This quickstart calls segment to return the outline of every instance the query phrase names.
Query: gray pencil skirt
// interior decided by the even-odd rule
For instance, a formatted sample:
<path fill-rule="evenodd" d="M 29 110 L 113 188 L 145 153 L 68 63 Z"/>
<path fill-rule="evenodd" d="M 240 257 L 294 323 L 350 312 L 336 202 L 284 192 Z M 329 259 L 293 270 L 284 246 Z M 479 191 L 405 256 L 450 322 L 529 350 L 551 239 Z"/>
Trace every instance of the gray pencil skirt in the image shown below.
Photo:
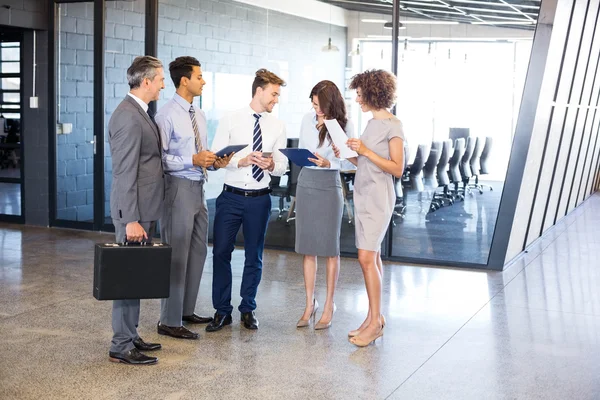
<path fill-rule="evenodd" d="M 342 189 L 339 171 L 334 170 L 303 168 L 299 175 L 296 193 L 296 222 L 295 251 L 300 254 L 327 257 L 333 257 L 340 255 L 340 234 L 343 211 L 343 202 Z"/>

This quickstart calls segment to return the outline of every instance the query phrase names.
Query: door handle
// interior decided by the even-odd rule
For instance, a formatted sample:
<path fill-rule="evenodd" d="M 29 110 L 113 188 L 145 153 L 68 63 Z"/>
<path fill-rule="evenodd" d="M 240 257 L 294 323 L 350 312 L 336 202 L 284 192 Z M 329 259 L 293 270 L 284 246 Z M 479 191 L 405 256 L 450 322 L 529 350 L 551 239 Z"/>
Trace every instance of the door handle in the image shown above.
<path fill-rule="evenodd" d="M 94 135 L 93 138 L 94 139 L 90 141 L 86 141 L 86 143 L 93 144 L 93 152 L 95 156 L 96 154 L 96 135 Z"/>

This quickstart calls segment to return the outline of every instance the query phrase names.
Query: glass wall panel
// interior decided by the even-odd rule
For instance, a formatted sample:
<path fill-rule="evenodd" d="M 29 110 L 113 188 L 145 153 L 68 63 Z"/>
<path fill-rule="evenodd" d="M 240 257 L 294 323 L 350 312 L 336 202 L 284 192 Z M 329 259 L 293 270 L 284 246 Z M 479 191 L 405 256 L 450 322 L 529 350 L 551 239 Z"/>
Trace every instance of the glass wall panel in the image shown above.
<path fill-rule="evenodd" d="M 3 95 L 0 99 L 0 215 L 18 216 L 22 215 L 22 184 L 22 175 L 21 144 L 22 140 L 21 117 L 21 79 L 20 75 L 21 53 L 21 41 L 15 41 L 15 36 L 3 35 L 0 44 L 0 63 L 2 67 L 0 74 L 0 90 Z"/>
<path fill-rule="evenodd" d="M 207 83 L 204 89 L 202 99 L 195 99 L 207 115 L 210 146 L 220 120 L 226 113 L 249 105 L 251 98 L 251 87 L 256 69 L 266 68 L 277 74 L 288 83 L 283 89 L 279 102 L 272 113 L 285 123 L 290 146 L 298 145 L 292 140 L 298 137 L 301 121 L 304 115 L 312 110 L 309 94 L 313 86 L 322 79 L 332 80 L 344 92 L 346 75 L 346 28 L 261 8 L 235 1 L 208 1 L 193 0 L 180 4 L 164 0 L 159 0 L 159 41 L 158 56 L 166 66 L 177 56 L 195 56 L 202 64 L 203 76 Z M 266 245 L 294 249 L 295 234 L 293 204 L 295 186 L 288 176 L 283 176 L 272 196 L 273 207 L 266 239 Z M 211 223 L 209 236 L 211 240 L 216 197 L 222 192 L 225 171 L 209 172 L 209 182 L 205 185 Z M 346 216 L 342 244 L 343 251 L 356 252 L 352 236 L 355 228 L 349 224 Z M 172 81 L 168 78 L 159 107 L 172 97 L 175 91 Z M 322 48 L 327 45 L 329 36 L 339 52 L 323 52 Z"/>
<path fill-rule="evenodd" d="M 494 231 L 528 64 L 533 34 L 533 26 L 511 27 L 482 27 L 473 33 L 469 32 L 470 24 L 438 21 L 439 27 L 431 28 L 427 21 L 412 18 L 400 32 L 398 67 L 397 116 L 403 123 L 406 138 L 405 149 L 407 165 L 403 178 L 396 181 L 396 205 L 391 227 L 392 239 L 391 256 L 428 261 L 486 264 Z M 368 31 L 375 21 L 361 22 L 352 39 L 360 44 L 360 55 L 352 57 L 352 74 L 375 68 L 390 70 L 391 39 L 369 39 Z M 358 107 L 352 106 L 352 114 L 363 130 L 371 115 L 362 113 Z"/>
<path fill-rule="evenodd" d="M 110 211 L 110 199 L 112 180 L 112 159 L 109 145 L 108 124 L 113 112 L 129 91 L 129 86 L 127 80 L 127 70 L 135 57 L 145 54 L 145 14 L 146 0 L 136 0 L 124 2 L 106 1 L 105 44 L 105 82 L 104 86 L 105 96 L 105 126 L 104 147 L 105 151 L 104 164 L 104 211 L 105 223 L 111 224 Z"/>
<path fill-rule="evenodd" d="M 93 99 L 94 68 L 93 45 L 94 41 L 93 28 L 94 14 L 93 1 L 79 3 L 57 4 L 56 37 L 56 65 L 57 69 L 56 96 L 57 115 L 56 140 L 56 186 L 57 190 L 56 207 L 56 217 L 61 220 L 85 222 L 93 222 L 94 212 L 94 163 L 95 133 L 93 127 L 94 104 Z"/>
<path fill-rule="evenodd" d="M 6 183 L 0 182 L 0 214 L 7 215 L 21 216 L 21 207 L 22 203 L 21 198 L 21 184 L 17 183 Z"/>

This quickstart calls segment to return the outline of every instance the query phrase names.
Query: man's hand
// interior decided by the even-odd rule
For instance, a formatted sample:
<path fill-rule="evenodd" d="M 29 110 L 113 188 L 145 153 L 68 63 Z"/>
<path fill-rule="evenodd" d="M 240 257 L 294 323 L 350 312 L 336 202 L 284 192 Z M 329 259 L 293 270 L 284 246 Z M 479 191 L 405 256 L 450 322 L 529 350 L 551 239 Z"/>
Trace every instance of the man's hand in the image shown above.
<path fill-rule="evenodd" d="M 261 168 L 261 169 L 266 170 L 273 171 L 274 167 L 274 163 L 273 158 L 272 156 L 267 157 L 263 157 L 261 152 L 261 156 L 256 160 L 255 164 Z"/>
<path fill-rule="evenodd" d="M 238 166 L 239 168 L 246 167 L 254 164 L 258 165 L 257 160 L 262 158 L 262 152 L 258 151 L 256 151 L 249 154 L 245 157 L 240 160 L 239 159 Z"/>
<path fill-rule="evenodd" d="M 218 169 L 226 167 L 229 163 L 231 159 L 235 153 L 234 152 L 230 153 L 230 154 L 220 158 L 217 158 L 215 162 L 213 163 L 213 167 L 216 169 Z"/>
<path fill-rule="evenodd" d="M 193 155 L 192 158 L 193 165 L 195 166 L 207 168 L 213 165 L 216 160 L 216 158 L 215 154 L 209 151 L 205 150 L 203 150 L 198 153 Z"/>
<path fill-rule="evenodd" d="M 145 239 L 148 239 L 147 233 L 144 229 L 139 223 L 140 222 L 134 221 L 136 222 L 131 222 L 126 225 L 126 237 L 128 241 L 135 242 L 141 242 Z"/>

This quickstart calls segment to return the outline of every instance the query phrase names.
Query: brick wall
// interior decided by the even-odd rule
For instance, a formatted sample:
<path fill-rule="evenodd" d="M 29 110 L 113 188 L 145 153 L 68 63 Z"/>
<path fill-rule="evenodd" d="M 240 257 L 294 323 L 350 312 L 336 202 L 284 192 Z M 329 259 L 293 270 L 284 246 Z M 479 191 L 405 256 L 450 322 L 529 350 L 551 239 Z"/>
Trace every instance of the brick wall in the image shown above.
<path fill-rule="evenodd" d="M 47 10 L 48 0 L 5 0 L 0 3 L 0 25 L 42 30 L 47 30 L 48 26 L 48 12 Z"/>

